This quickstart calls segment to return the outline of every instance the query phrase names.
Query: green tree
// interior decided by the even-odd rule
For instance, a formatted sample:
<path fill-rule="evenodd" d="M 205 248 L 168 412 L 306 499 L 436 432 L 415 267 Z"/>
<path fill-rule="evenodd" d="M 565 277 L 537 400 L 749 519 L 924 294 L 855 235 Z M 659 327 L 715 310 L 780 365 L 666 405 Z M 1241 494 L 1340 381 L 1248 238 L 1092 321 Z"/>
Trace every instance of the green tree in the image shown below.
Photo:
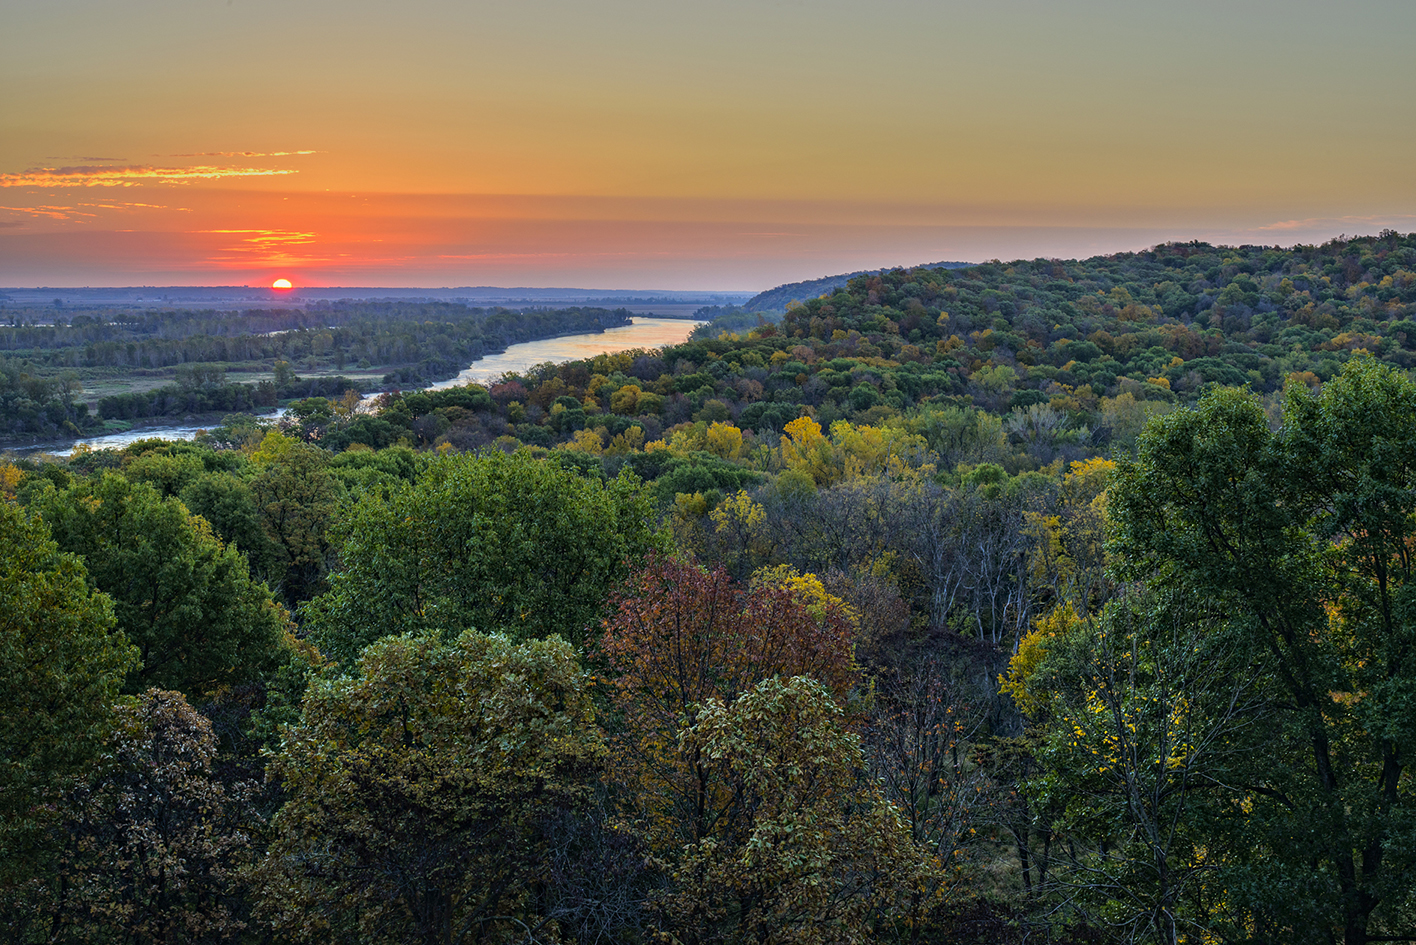
<path fill-rule="evenodd" d="M 331 553 L 329 532 L 338 505 L 339 491 L 337 482 L 328 470 L 328 454 L 314 447 L 295 442 L 277 456 L 268 458 L 258 449 L 254 462 L 258 471 L 249 484 L 266 540 L 264 557 L 257 558 L 259 572 L 271 587 L 277 589 L 291 607 L 324 591 L 328 559 Z"/>
<path fill-rule="evenodd" d="M 174 452 L 160 447 L 129 458 L 122 470 L 125 476 L 131 480 L 151 483 L 163 496 L 180 495 L 184 490 L 203 475 L 206 470 L 201 457 L 192 452 Z"/>
<path fill-rule="evenodd" d="M 583 477 L 527 455 L 493 452 L 485 456 L 457 455 L 432 459 L 415 482 L 391 487 L 387 498 L 374 493 L 362 496 L 339 524 L 341 568 L 329 577 L 331 589 L 308 607 L 309 624 L 320 647 L 339 661 L 351 662 L 362 647 L 384 636 L 431 627 L 453 633 L 468 627 L 509 632 L 516 640 L 559 633 L 579 643 L 598 621 L 612 586 L 626 575 L 629 561 L 640 558 L 657 543 L 649 525 L 649 506 L 636 484 L 626 476 L 607 483 Z"/>
<path fill-rule="evenodd" d="M 262 525 L 259 510 L 249 483 L 234 472 L 218 471 L 203 474 L 186 486 L 180 494 L 181 500 L 191 513 L 205 519 L 224 543 L 235 546 L 246 555 L 254 573 L 263 574 L 276 552 Z"/>
<path fill-rule="evenodd" d="M 10 501 L 0 499 L 0 664 L 6 668 L 0 675 L 0 888 L 23 894 L 22 880 L 35 873 L 41 830 L 57 811 L 52 803 L 69 780 L 84 773 L 101 744 L 111 717 L 111 705 L 126 673 L 136 660 L 135 651 L 116 630 L 110 599 L 88 588 L 82 563 L 72 555 L 60 553 L 45 524 Z"/>
<path fill-rule="evenodd" d="M 270 669 L 282 655 L 289 617 L 264 586 L 252 580 L 246 561 L 234 547 L 223 545 L 203 519 L 192 516 L 176 497 L 162 498 L 148 483 L 133 483 L 113 472 L 95 481 L 80 481 L 63 490 L 46 489 L 32 500 L 51 525 L 59 547 L 83 556 L 91 583 L 112 596 L 118 626 L 138 648 L 142 664 L 129 674 L 125 689 L 131 693 L 156 685 L 201 697 L 221 685 L 247 681 Z"/>
<path fill-rule="evenodd" d="M 711 697 L 680 737 L 681 748 L 710 774 L 709 788 L 722 802 L 706 834 L 681 848 L 673 887 L 658 900 L 665 921 L 679 942 L 852 943 L 874 940 L 872 923 L 896 917 L 896 907 L 911 902 L 910 892 L 927 885 L 934 866 L 915 844 L 900 812 L 860 775 L 864 760 L 857 736 L 848 732 L 844 717 L 823 685 L 807 677 L 773 677 L 740 694 L 730 705 Z"/>
<path fill-rule="evenodd" d="M 1023 642 L 1004 685 L 1032 715 L 1028 741 L 1035 766 L 1022 785 L 1032 810 L 1050 814 L 1047 831 L 1065 840 L 1068 855 L 1047 863 L 1047 853 L 1038 856 L 1047 894 L 1079 911 L 1090 927 L 1109 930 L 1118 941 L 1175 944 L 1224 934 L 1225 891 L 1221 876 L 1230 842 L 1222 835 L 1245 796 L 1235 783 L 1246 775 L 1253 752 L 1276 747 L 1266 741 L 1271 711 L 1261 682 L 1267 667 L 1236 632 L 1186 593 L 1141 590 L 1112 602 L 1094 619 L 1077 619 L 1070 607 Z"/>
<path fill-rule="evenodd" d="M 1245 642 L 1244 652 L 1265 661 L 1278 747 L 1257 756 L 1244 781 L 1244 839 L 1217 834 L 1231 849 L 1230 901 L 1247 911 L 1236 917 L 1244 933 L 1261 940 L 1365 942 L 1414 936 L 1412 875 L 1416 870 L 1416 800 L 1408 767 L 1416 749 L 1416 584 L 1411 581 L 1416 522 L 1416 384 L 1389 367 L 1356 357 L 1316 397 L 1301 385 L 1289 385 L 1282 427 L 1272 434 L 1259 403 L 1237 390 L 1207 394 L 1196 408 L 1148 424 L 1135 461 L 1119 464 L 1110 506 L 1123 576 L 1192 595 L 1221 613 Z"/>
<path fill-rule="evenodd" d="M 341 484 L 346 493 L 355 494 L 378 491 L 384 493 L 401 480 L 412 482 L 417 477 L 417 454 L 407 447 L 390 447 L 377 451 L 356 447 L 332 456 L 329 466 L 330 472 Z"/>
<path fill-rule="evenodd" d="M 383 943 L 520 940 L 541 926 L 538 909 L 547 878 L 544 827 L 588 795 L 602 752 L 589 688 L 570 646 L 557 637 L 522 644 L 468 630 L 447 644 L 431 633 L 384 638 L 362 653 L 356 675 L 325 678 L 311 685 L 299 723 L 288 731 L 271 770 L 283 780 L 290 799 L 275 817 L 276 836 L 259 871 L 262 912 L 276 930 L 296 940 Z"/>

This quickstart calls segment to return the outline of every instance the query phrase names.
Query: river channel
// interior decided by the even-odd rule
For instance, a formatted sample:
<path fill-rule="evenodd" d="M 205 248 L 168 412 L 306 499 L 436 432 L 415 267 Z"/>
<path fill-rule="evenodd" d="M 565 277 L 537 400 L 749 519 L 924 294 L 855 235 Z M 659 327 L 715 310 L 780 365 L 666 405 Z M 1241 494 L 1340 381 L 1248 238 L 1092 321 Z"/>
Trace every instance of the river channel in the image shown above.
<path fill-rule="evenodd" d="M 455 377 L 429 385 L 427 389 L 437 390 L 473 383 L 487 383 L 509 372 L 521 372 L 537 364 L 584 359 L 603 353 L 611 353 L 639 348 L 652 349 L 682 342 L 701 321 L 635 316 L 630 325 L 608 329 L 603 332 L 569 335 L 510 345 L 504 352 L 486 356 L 474 362 Z M 170 426 L 146 426 L 128 431 L 79 439 L 59 449 L 38 448 L 57 456 L 68 456 L 80 442 L 94 449 L 120 449 L 140 439 L 155 438 L 173 440 L 190 440 L 207 427 L 196 425 L 174 425 Z M 261 416 L 271 419 L 282 414 L 283 410 Z"/>
<path fill-rule="evenodd" d="M 557 363 L 588 358 L 604 353 L 611 353 L 639 348 L 652 349 L 682 342 L 701 321 L 662 318 L 634 317 L 631 325 L 607 329 L 599 333 L 569 335 L 512 345 L 504 352 L 487 356 L 473 363 L 454 378 L 429 385 L 427 389 L 434 390 L 492 381 L 509 372 L 522 372 L 535 365 L 547 362 Z"/>

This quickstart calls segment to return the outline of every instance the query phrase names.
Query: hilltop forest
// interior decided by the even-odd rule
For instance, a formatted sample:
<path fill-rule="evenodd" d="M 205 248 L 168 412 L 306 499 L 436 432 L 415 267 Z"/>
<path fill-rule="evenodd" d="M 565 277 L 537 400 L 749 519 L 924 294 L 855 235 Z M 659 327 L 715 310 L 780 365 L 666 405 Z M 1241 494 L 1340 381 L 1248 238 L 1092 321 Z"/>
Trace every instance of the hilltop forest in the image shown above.
<path fill-rule="evenodd" d="M 488 385 L 403 393 L 291 390 L 279 422 L 234 413 L 193 442 L 140 441 L 124 449 L 0 462 L 0 742 L 0 913 L 21 943 L 1136 943 L 1363 944 L 1416 938 L 1416 235 L 1384 234 L 1291 248 L 1181 244 L 1079 261 L 1039 260 L 865 274 L 774 319 L 725 310 L 683 344 L 538 367 Z M 27 373 L 58 350 L 33 343 Z"/>

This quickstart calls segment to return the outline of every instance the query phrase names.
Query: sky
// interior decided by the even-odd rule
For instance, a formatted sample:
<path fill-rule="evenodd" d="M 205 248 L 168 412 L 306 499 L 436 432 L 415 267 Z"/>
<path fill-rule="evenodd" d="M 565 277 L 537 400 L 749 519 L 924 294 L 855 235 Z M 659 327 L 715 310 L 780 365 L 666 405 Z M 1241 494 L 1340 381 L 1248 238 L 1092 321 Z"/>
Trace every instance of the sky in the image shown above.
<path fill-rule="evenodd" d="M 492 285 L 749 290 L 846 271 L 938 261 L 1089 256 L 1180 240 L 1288 245 L 1381 230 L 1416 231 L 1416 4 L 1406 0 L 1166 0 L 696 0 L 0 0 L 0 286 L 239 285 L 453 286 Z"/>

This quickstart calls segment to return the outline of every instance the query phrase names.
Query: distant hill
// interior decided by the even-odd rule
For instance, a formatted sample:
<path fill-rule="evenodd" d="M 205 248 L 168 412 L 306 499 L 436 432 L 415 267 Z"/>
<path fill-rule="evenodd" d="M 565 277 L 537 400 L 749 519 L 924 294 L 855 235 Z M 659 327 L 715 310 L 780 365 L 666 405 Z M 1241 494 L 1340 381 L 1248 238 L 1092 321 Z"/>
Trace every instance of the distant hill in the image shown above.
<path fill-rule="evenodd" d="M 818 279 L 781 285 L 758 294 L 741 306 L 745 311 L 783 312 L 789 303 L 806 301 L 845 286 L 853 278 L 864 275 L 874 275 L 891 271 L 891 269 L 862 270 Z M 945 261 L 913 267 L 917 269 L 962 269 L 974 265 L 973 263 Z"/>

